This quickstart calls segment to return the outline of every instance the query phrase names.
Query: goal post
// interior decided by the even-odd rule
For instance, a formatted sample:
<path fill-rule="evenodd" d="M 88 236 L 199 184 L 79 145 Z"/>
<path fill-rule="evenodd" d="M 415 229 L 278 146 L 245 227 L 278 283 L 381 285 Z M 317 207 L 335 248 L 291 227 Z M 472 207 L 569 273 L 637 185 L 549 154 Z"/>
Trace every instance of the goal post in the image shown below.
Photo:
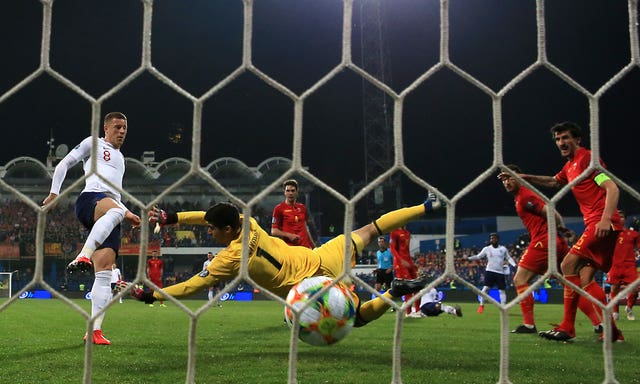
<path fill-rule="evenodd" d="M 7 299 L 12 297 L 12 277 L 14 272 L 0 272 L 0 299 L 2 299 L 7 298 Z"/>

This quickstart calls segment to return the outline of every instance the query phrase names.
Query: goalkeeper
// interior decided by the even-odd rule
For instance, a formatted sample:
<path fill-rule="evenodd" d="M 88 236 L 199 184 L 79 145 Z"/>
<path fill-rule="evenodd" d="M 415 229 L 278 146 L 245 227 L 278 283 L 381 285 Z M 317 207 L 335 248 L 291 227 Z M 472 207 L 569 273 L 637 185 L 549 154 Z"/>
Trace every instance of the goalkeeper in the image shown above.
<path fill-rule="evenodd" d="M 333 279 L 342 274 L 345 248 L 345 237 L 343 233 L 314 250 L 300 246 L 289 246 L 282 239 L 268 235 L 252 217 L 250 221 L 248 269 L 249 275 L 257 284 L 284 299 L 292 287 L 306 278 L 314 276 L 326 276 Z M 207 225 L 209 233 L 217 242 L 228 246 L 219 252 L 206 269 L 184 282 L 163 288 L 165 293 L 176 298 L 182 298 L 201 291 L 220 282 L 230 280 L 239 275 L 243 243 L 242 222 L 244 218 L 232 203 L 217 203 L 206 211 L 198 211 L 171 213 L 156 208 L 151 213 L 150 221 L 163 225 L 172 224 Z M 402 226 L 441 206 L 435 195 L 430 194 L 429 198 L 422 204 L 389 212 L 367 225 L 352 232 L 351 265 L 355 265 L 356 255 L 360 252 L 372 241 L 391 230 Z M 388 310 L 390 305 L 379 297 L 361 304 L 356 294 L 352 293 L 357 308 L 355 326 L 358 327 L 378 318 Z M 406 294 L 418 292 L 427 285 L 429 278 L 419 278 L 414 280 L 395 279 L 390 290 L 381 295 L 388 299 L 392 300 Z M 166 298 L 160 291 L 150 292 L 134 287 L 130 293 L 135 298 L 149 304 Z"/>

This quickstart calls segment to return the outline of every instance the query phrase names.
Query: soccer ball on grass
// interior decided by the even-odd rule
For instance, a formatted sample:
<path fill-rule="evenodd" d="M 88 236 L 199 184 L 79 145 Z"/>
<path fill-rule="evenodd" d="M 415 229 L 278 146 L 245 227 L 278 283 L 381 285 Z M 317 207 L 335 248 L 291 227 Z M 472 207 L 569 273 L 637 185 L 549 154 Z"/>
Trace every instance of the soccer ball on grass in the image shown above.
<path fill-rule="evenodd" d="M 293 327 L 295 311 L 300 311 L 299 332 L 299 339 L 314 346 L 330 345 L 337 342 L 345 337 L 353 327 L 355 316 L 355 303 L 349 290 L 341 284 L 331 285 L 333 279 L 323 276 L 316 276 L 304 280 L 293 287 L 286 298 L 285 317 L 289 326 Z M 314 295 L 326 286 L 331 286 L 314 301 L 310 301 Z"/>

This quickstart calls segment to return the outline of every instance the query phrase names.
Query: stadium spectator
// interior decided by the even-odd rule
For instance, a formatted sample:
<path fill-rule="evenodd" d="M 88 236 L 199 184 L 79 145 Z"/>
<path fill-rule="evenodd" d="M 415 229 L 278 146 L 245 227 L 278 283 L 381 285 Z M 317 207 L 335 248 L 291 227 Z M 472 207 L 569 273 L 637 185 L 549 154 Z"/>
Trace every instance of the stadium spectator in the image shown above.
<path fill-rule="evenodd" d="M 605 291 L 593 280 L 596 269 L 607 273 L 611 266 L 617 236 L 622 227 L 617 207 L 619 196 L 619 190 L 616 184 L 602 171 L 595 169 L 572 187 L 572 192 L 583 215 L 585 230 L 577 242 L 572 247 L 561 263 L 563 276 L 570 282 L 578 286 L 602 303 L 606 302 Z M 523 174 L 519 175 L 525 180 L 533 184 L 548 187 L 560 188 L 579 178 L 590 166 L 592 152 L 582 146 L 582 132 L 577 124 L 569 122 L 555 124 L 551 129 L 551 133 L 560 154 L 568 160 L 561 170 L 554 176 L 546 176 Z M 580 295 L 566 284 L 564 290 L 564 314 L 562 322 L 557 327 L 539 334 L 544 338 L 561 341 L 571 340 L 575 338 L 575 320 Z M 613 341 L 623 341 L 624 337 L 612 318 L 611 336 Z M 600 167 L 605 167 L 604 162 L 599 158 Z M 594 306 L 596 312 L 601 313 L 600 307 Z M 604 334 L 599 339 L 603 340 Z"/>
<path fill-rule="evenodd" d="M 147 260 L 147 273 L 148 277 L 157 287 L 162 288 L 163 286 L 163 281 L 162 281 L 164 262 L 158 257 L 158 251 L 153 250 L 152 253 L 151 258 Z M 166 307 L 163 300 L 160 300 L 160 307 Z M 148 307 L 153 307 L 154 305 L 152 302 Z"/>
<path fill-rule="evenodd" d="M 614 253 L 612 266 L 607 276 L 607 281 L 611 286 L 610 297 L 613 299 L 623 289 L 637 280 L 638 274 L 636 267 L 636 253 L 640 245 L 640 238 L 637 227 L 640 222 L 636 221 L 631 227 L 625 229 L 626 219 L 624 212 L 620 211 L 621 219 L 621 223 L 624 229 L 619 234 L 617 239 Z M 625 311 L 628 320 L 636 320 L 632 310 L 637 296 L 638 288 L 630 291 L 627 296 Z M 619 317 L 619 307 L 617 303 L 613 306 L 613 316 L 616 321 Z"/>
<path fill-rule="evenodd" d="M 410 247 L 411 233 L 404 227 L 399 227 L 390 232 L 389 237 L 389 247 L 393 256 L 393 270 L 395 278 L 406 279 L 415 279 L 418 275 L 416 266 L 410 254 Z M 406 315 L 411 316 L 420 317 L 420 303 L 417 299 L 412 306 L 406 308 Z M 413 296 L 411 293 L 402 297 L 404 302 L 409 301 Z"/>
<path fill-rule="evenodd" d="M 298 182 L 292 178 L 283 182 L 285 200 L 274 207 L 271 224 L 271 235 L 277 237 L 282 238 L 287 244 L 307 247 L 313 249 L 315 245 L 311 237 L 308 224 L 311 220 L 309 216 L 305 205 L 297 201 L 298 195 Z"/>
<path fill-rule="evenodd" d="M 105 136 L 97 139 L 97 173 L 92 175 L 92 137 L 86 138 L 63 158 L 55 168 L 49 195 L 43 201 L 44 206 L 50 205 L 59 193 L 68 170 L 82 160 L 86 177 L 85 187 L 76 202 L 76 213 L 79 220 L 90 232 L 82 249 L 68 267 L 72 271 L 88 271 L 93 265 L 95 276 L 91 295 L 92 307 L 92 317 L 94 317 L 92 340 L 94 344 L 108 345 L 112 343 L 104 337 L 101 327 L 106 312 L 98 314 L 111 298 L 111 270 L 120 246 L 120 224 L 125 219 L 135 226 L 140 225 L 140 218 L 125 207 L 120 200 L 120 191 L 125 170 L 125 161 L 120 149 L 124 142 L 127 134 L 128 124 L 126 116 L 119 112 L 112 112 L 105 115 L 103 128 Z M 101 176 L 109 182 L 102 181 Z"/>
<path fill-rule="evenodd" d="M 499 238 L 498 233 L 492 233 L 489 238 L 490 244 L 482 249 L 477 255 L 468 257 L 468 260 L 478 260 L 482 258 L 487 258 L 487 265 L 484 277 L 482 292 L 485 293 L 492 287 L 496 286 L 498 288 L 500 297 L 500 303 L 503 304 L 506 302 L 506 283 L 505 279 L 506 271 L 509 267 L 505 263 L 515 266 L 515 262 L 503 245 L 498 244 Z M 479 297 L 480 304 L 477 311 L 480 315 L 484 310 L 484 298 L 481 294 Z"/>
<path fill-rule="evenodd" d="M 180 299 L 218 282 L 232 279 L 238 275 L 243 245 L 243 220 L 249 220 L 249 250 L 248 271 L 251 278 L 266 289 L 282 298 L 286 297 L 292 287 L 306 278 L 314 276 L 327 276 L 333 278 L 342 275 L 346 237 L 342 234 L 326 242 L 318 248 L 292 247 L 286 244 L 282 239 L 270 236 L 251 218 L 242 216 L 236 207 L 230 203 L 219 203 L 205 211 L 170 213 L 161 210 L 154 210 L 151 217 L 161 225 L 180 223 L 207 225 L 212 236 L 221 243 L 227 245 L 211 262 L 206 271 L 191 277 L 188 281 L 164 288 L 166 293 Z M 352 248 L 349 256 L 351 263 L 355 266 L 355 255 L 363 250 L 371 241 L 395 228 L 402 226 L 441 206 L 440 202 L 433 195 L 422 204 L 390 212 L 380 217 L 373 222 L 351 233 Z M 384 298 L 376 297 L 362 304 L 357 294 L 351 293 L 356 305 L 355 326 L 360 327 L 378 318 L 390 308 L 388 301 L 406 294 L 420 291 L 427 283 L 428 279 L 404 280 L 395 279 L 392 284 L 391 289 L 383 294 Z M 148 304 L 163 298 L 163 292 L 147 292 L 137 288 L 132 288 L 132 296 Z"/>
<path fill-rule="evenodd" d="M 520 258 L 514 279 L 516 290 L 519 295 L 526 291 L 530 287 L 529 283 L 535 276 L 545 274 L 548 268 L 548 240 L 547 206 L 541 198 L 508 173 L 502 171 L 498 176 L 507 192 L 514 195 L 515 209 L 529 233 L 529 244 Z M 523 323 L 513 330 L 512 333 L 537 333 L 534 317 L 534 299 L 532 295 L 528 295 L 520 303 L 520 307 L 523 318 Z M 556 236 L 556 251 L 558 267 L 568 250 L 567 237 L 570 241 L 574 240 L 576 234 L 566 228 L 562 217 L 558 212 L 554 211 L 558 233 L 562 233 L 566 237 Z M 589 317 L 597 333 L 602 329 L 600 319 L 590 302 L 582 296 L 579 303 L 580 309 Z M 505 167 L 521 175 L 521 169 L 516 165 L 511 164 Z"/>
<path fill-rule="evenodd" d="M 390 287 L 394 277 L 393 274 L 393 255 L 387 244 L 386 240 L 383 236 L 379 236 L 377 240 L 379 250 L 376 252 L 377 268 L 375 272 L 376 276 L 376 280 L 375 287 L 376 291 L 386 290 Z"/>

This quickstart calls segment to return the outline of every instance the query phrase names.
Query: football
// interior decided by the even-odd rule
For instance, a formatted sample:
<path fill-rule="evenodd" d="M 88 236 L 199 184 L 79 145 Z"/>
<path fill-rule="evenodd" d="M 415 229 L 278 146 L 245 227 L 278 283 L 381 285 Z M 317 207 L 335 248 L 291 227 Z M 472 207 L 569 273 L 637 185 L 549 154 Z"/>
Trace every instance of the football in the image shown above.
<path fill-rule="evenodd" d="M 295 312 L 299 312 L 299 338 L 306 343 L 316 346 L 321 346 L 333 344 L 344 338 L 352 329 L 355 317 L 355 303 L 349 290 L 341 284 L 331 286 L 332 278 L 321 276 L 316 276 L 304 280 L 293 287 L 286 298 L 285 319 L 291 328 L 294 322 Z M 310 301 L 313 296 L 327 285 L 331 287 L 314 301 Z"/>

